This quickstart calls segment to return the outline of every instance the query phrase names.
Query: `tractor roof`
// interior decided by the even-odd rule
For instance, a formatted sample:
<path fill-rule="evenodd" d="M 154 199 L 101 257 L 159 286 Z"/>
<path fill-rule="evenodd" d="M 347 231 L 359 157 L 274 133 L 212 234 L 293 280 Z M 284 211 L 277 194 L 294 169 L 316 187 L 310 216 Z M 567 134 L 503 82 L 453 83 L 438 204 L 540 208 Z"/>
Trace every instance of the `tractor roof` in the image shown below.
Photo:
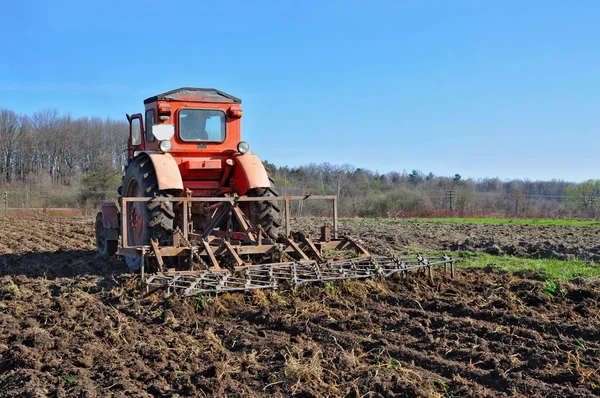
<path fill-rule="evenodd" d="M 159 100 L 199 102 L 212 103 L 216 102 L 219 103 L 241 103 L 241 99 L 212 88 L 196 88 L 184 87 L 159 94 L 144 100 L 144 105 Z"/>

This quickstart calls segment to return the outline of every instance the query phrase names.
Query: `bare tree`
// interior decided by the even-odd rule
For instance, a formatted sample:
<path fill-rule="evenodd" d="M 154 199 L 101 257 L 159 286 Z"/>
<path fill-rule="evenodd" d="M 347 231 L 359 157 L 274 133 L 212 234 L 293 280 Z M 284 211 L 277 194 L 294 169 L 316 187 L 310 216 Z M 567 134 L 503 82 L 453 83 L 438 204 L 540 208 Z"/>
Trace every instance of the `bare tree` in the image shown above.
<path fill-rule="evenodd" d="M 16 145 L 22 130 L 20 127 L 20 118 L 14 111 L 3 108 L 0 111 L 0 153 L 2 157 L 0 167 L 0 173 L 4 182 L 10 182 L 14 166 L 13 162 L 16 155 Z"/>
<path fill-rule="evenodd" d="M 514 213 L 518 213 L 519 206 L 523 204 L 526 198 L 525 194 L 520 186 L 514 188 L 511 193 L 511 198 L 514 204 Z"/>

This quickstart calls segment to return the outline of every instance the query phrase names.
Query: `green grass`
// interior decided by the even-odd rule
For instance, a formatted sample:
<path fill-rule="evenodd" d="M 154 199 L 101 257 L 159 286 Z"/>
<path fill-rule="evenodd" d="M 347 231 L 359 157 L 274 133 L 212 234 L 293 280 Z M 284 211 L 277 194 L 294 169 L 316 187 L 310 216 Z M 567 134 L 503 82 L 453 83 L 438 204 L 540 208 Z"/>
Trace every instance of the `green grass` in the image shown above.
<path fill-rule="evenodd" d="M 583 260 L 577 259 L 566 261 L 555 259 L 532 259 L 509 256 L 498 256 L 480 252 L 468 251 L 445 251 L 425 250 L 421 248 L 413 247 L 407 247 L 402 250 L 402 253 L 394 251 L 391 252 L 399 257 L 410 257 L 420 254 L 427 258 L 442 257 L 445 253 L 452 258 L 458 260 L 456 264 L 457 268 L 464 269 L 486 268 L 491 264 L 494 270 L 505 272 L 512 273 L 518 276 L 525 276 L 543 281 L 548 280 L 568 280 L 576 278 L 590 278 L 600 276 L 600 263 L 587 263 Z M 547 288 L 552 289 L 551 285 Z"/>
<path fill-rule="evenodd" d="M 554 280 L 548 279 L 545 282 L 545 286 L 542 290 L 542 292 L 548 295 L 555 296 L 562 296 L 566 293 L 566 289 L 562 287 L 557 283 Z"/>
<path fill-rule="evenodd" d="M 77 380 L 75 376 L 71 375 L 62 375 L 61 378 L 67 385 L 73 385 L 77 384 Z"/>
<path fill-rule="evenodd" d="M 513 219 L 501 218 L 408 218 L 404 219 L 370 218 L 341 218 L 339 219 L 346 222 L 359 221 L 388 222 L 396 222 L 400 220 L 404 220 L 422 222 L 472 224 L 489 224 L 500 225 L 505 224 L 542 226 L 548 225 L 563 226 L 600 226 L 600 221 L 564 219 L 521 219 L 517 218 Z"/>
<path fill-rule="evenodd" d="M 452 257 L 456 257 L 462 259 L 457 264 L 458 268 L 466 269 L 477 268 L 485 268 L 489 264 L 493 264 L 494 269 L 519 275 L 524 275 L 542 280 L 568 280 L 579 277 L 584 278 L 588 278 L 595 277 L 600 275 L 600 264 L 592 263 L 586 263 L 584 260 L 576 259 L 568 261 L 563 261 L 555 259 L 526 259 L 509 256 L 496 256 L 482 253 L 464 252 L 448 253 Z"/>
<path fill-rule="evenodd" d="M 409 257 L 420 254 L 427 258 L 432 258 L 441 256 L 445 254 L 457 260 L 456 266 L 460 269 L 467 269 L 486 268 L 491 264 L 494 270 L 505 272 L 512 273 L 518 276 L 525 276 L 543 281 L 548 280 L 568 280 L 576 278 L 590 278 L 600 276 L 600 264 L 596 263 L 587 263 L 583 260 L 577 259 L 566 261 L 555 259 L 533 259 L 521 258 L 510 256 L 498 256 L 480 252 L 466 251 L 457 251 L 459 252 L 425 250 L 413 247 L 403 249 L 404 254 L 394 253 L 399 257 Z"/>

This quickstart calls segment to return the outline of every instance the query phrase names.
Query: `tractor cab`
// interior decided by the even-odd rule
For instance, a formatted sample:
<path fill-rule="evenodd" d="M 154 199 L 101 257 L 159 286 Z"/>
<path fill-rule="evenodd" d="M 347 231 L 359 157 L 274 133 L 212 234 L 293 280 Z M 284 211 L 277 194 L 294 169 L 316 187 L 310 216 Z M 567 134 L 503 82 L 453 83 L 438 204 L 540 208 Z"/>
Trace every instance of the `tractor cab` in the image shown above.
<path fill-rule="evenodd" d="M 247 143 L 240 146 L 241 136 L 240 124 L 242 113 L 240 99 L 215 89 L 197 88 L 180 88 L 148 98 L 144 101 L 145 107 L 145 114 L 138 113 L 127 117 L 130 124 L 129 157 L 132 158 L 141 151 L 153 151 L 165 153 L 171 153 L 174 157 L 215 154 L 227 152 L 234 153 L 239 149 L 247 151 Z"/>
<path fill-rule="evenodd" d="M 145 114 L 127 115 L 130 126 L 130 135 L 128 143 L 128 153 L 130 162 L 142 154 L 149 156 L 155 164 L 161 189 L 189 190 L 193 196 L 217 196 L 226 193 L 245 194 L 249 189 L 270 186 L 266 172 L 260 160 L 253 154 L 249 152 L 249 145 L 241 139 L 241 99 L 212 88 L 179 88 L 145 99 Z"/>

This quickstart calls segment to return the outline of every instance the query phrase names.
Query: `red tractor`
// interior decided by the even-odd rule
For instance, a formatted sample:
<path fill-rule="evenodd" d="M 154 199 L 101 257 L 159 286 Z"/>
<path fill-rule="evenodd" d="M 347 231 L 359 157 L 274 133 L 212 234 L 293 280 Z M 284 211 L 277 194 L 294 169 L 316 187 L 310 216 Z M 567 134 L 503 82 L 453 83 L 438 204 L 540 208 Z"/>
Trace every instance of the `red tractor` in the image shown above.
<path fill-rule="evenodd" d="M 264 197 L 276 196 L 269 174 L 260 159 L 250 151 L 248 143 L 241 140 L 241 122 L 242 112 L 240 99 L 215 89 L 193 88 L 180 88 L 145 99 L 145 115 L 138 113 L 127 117 L 130 127 L 130 135 L 128 143 L 128 164 L 119 194 L 125 197 L 231 197 L 235 196 Z M 129 203 L 128 214 L 126 222 L 127 245 L 132 247 L 148 245 L 153 237 L 161 245 L 170 245 L 175 228 L 183 230 L 184 226 L 178 225 L 173 202 L 140 202 Z M 279 210 L 274 201 L 247 202 L 241 209 L 253 225 L 260 226 L 267 236 L 275 240 L 278 236 L 279 220 Z M 214 223 L 214 212 L 216 207 L 225 207 L 220 203 L 195 202 L 190 209 L 190 218 L 195 230 L 202 232 L 212 224 L 213 229 L 222 228 L 229 220 L 221 216 L 221 223 Z M 111 239 L 103 238 L 102 233 L 104 228 L 97 228 L 100 234 L 97 240 L 98 248 L 101 253 L 110 255 L 116 253 L 118 238 L 113 224 Z M 104 204 L 103 208 L 109 208 L 106 213 L 117 214 L 110 204 Z M 101 211 L 97 218 L 98 227 L 104 222 Z"/>

